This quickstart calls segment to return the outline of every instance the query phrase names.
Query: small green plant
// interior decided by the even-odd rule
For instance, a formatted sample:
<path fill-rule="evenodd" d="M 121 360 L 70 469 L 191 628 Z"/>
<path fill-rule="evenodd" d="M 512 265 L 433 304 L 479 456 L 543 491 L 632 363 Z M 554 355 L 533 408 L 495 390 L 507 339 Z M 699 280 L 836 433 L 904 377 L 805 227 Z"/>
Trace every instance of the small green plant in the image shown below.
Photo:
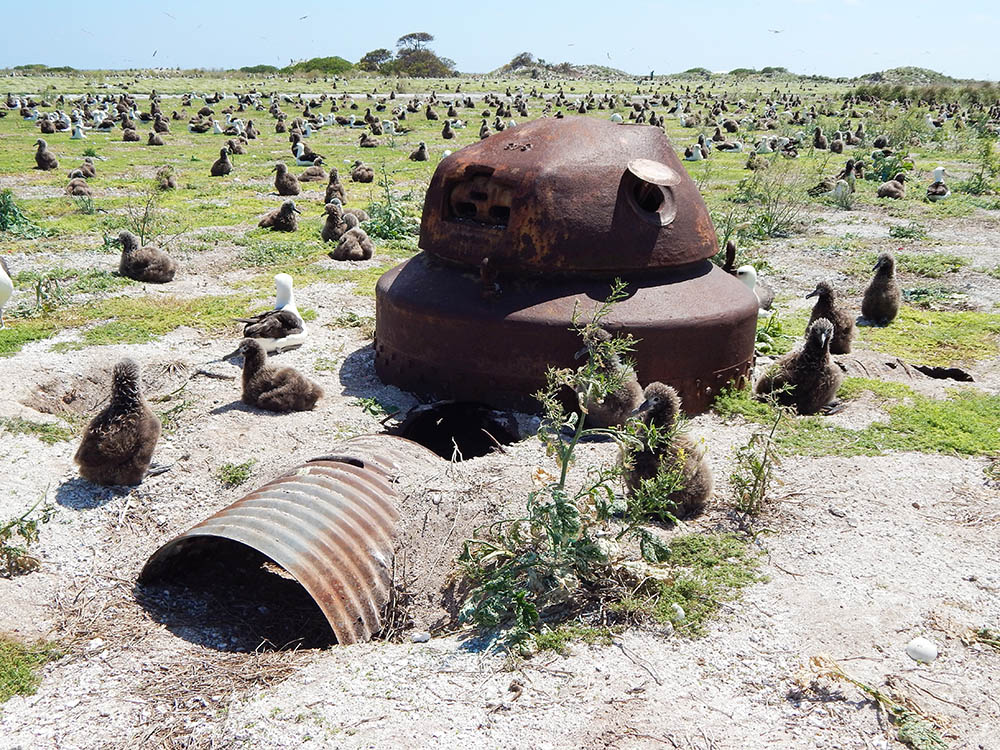
<path fill-rule="evenodd" d="M 755 350 L 758 355 L 778 355 L 786 353 L 795 343 L 797 337 L 786 331 L 779 313 L 776 309 L 768 315 L 758 316 L 756 329 Z"/>
<path fill-rule="evenodd" d="M 96 213 L 96 208 L 92 196 L 77 196 L 73 198 L 78 212 L 85 215 L 92 215 Z"/>
<path fill-rule="evenodd" d="M 11 519 L 0 525 L 0 575 L 10 578 L 15 575 L 36 569 L 40 564 L 39 560 L 28 552 L 28 548 L 39 540 L 39 527 L 48 522 L 54 513 L 54 509 L 49 505 L 40 506 L 43 500 L 41 498 L 19 516 Z"/>
<path fill-rule="evenodd" d="M 744 525 L 749 525 L 750 520 L 760 517 L 772 502 L 771 494 L 772 486 L 777 480 L 774 475 L 775 466 L 781 465 L 775 435 L 781 421 L 787 417 L 781 408 L 774 408 L 769 429 L 755 431 L 746 444 L 737 450 L 735 458 L 735 467 L 730 476 L 730 483 L 733 489 L 733 507 L 743 518 Z"/>
<path fill-rule="evenodd" d="M 383 191 L 383 199 L 379 201 L 372 200 L 367 210 L 370 218 L 364 225 L 365 230 L 371 236 L 379 239 L 388 240 L 399 239 L 416 234 L 416 223 L 414 219 L 407 216 L 399 204 L 397 199 L 393 197 L 387 169 L 383 162 L 378 185 Z"/>
<path fill-rule="evenodd" d="M 745 210 L 733 219 L 739 237 L 753 239 L 787 237 L 803 223 L 808 201 L 802 178 L 788 162 L 776 162 L 773 169 L 755 171 L 752 175 L 741 180 L 731 201 L 745 205 Z"/>
<path fill-rule="evenodd" d="M 62 652 L 57 644 L 44 642 L 28 645 L 4 636 L 0 636 L 0 705 L 15 695 L 34 695 L 40 681 L 38 669 L 46 663 L 62 656 Z"/>
<path fill-rule="evenodd" d="M 49 232 L 35 223 L 24 214 L 15 201 L 13 191 L 9 189 L 3 189 L 0 193 L 0 231 L 22 239 L 33 239 L 48 236 Z"/>
<path fill-rule="evenodd" d="M 882 183 L 893 179 L 899 173 L 905 173 L 915 168 L 912 160 L 907 156 L 896 153 L 884 157 L 880 151 L 876 151 L 877 156 L 873 160 L 871 168 L 866 170 L 865 175 L 866 180 Z"/>
<path fill-rule="evenodd" d="M 82 155 L 85 157 L 89 157 L 94 158 L 99 156 L 98 152 L 94 146 L 89 146 L 83 151 Z"/>
<path fill-rule="evenodd" d="M 535 644 L 539 651 L 549 650 L 562 654 L 567 654 L 570 643 L 575 642 L 581 642 L 591 645 L 610 645 L 613 641 L 613 631 L 607 627 L 597 627 L 579 624 L 563 624 L 553 628 L 543 628 L 535 637 Z"/>
<path fill-rule="evenodd" d="M 995 136 L 984 128 L 980 133 L 977 144 L 975 166 L 975 171 L 968 179 L 960 182 L 955 186 L 958 191 L 977 196 L 989 194 L 994 191 L 994 181 L 1000 172 L 1000 158 L 998 158 L 994 144 Z"/>
<path fill-rule="evenodd" d="M 230 463 L 225 463 L 219 467 L 216 473 L 216 478 L 224 488 L 232 488 L 240 485 L 244 483 L 250 478 L 253 465 L 256 463 L 253 458 L 243 463 L 238 464 Z"/>
<path fill-rule="evenodd" d="M 889 229 L 889 236 L 894 238 L 903 239 L 926 239 L 928 234 L 925 228 L 917 222 L 913 221 L 905 225 L 892 225 Z"/>
<path fill-rule="evenodd" d="M 34 422 L 17 417 L 0 418 L 0 429 L 12 434 L 33 435 L 43 442 L 50 445 L 59 442 L 72 440 L 76 434 L 74 430 L 61 424 L 53 423 L 44 423 Z"/>
<path fill-rule="evenodd" d="M 356 400 L 355 403 L 362 407 L 363 411 L 376 419 L 380 419 L 394 414 L 399 411 L 399 407 L 393 404 L 384 403 L 374 397 L 364 397 Z"/>

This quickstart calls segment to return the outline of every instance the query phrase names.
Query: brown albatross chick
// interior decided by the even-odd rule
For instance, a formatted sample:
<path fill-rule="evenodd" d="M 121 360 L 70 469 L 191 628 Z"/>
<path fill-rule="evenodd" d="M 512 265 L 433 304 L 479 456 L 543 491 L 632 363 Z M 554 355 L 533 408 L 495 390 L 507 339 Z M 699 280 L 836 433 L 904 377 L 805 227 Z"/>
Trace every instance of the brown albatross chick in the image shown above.
<path fill-rule="evenodd" d="M 601 358 L 595 365 L 597 370 L 608 379 L 615 378 L 621 379 L 621 384 L 599 401 L 593 398 L 585 400 L 584 406 L 587 412 L 586 420 L 588 426 L 601 428 L 622 425 L 643 400 L 643 391 L 632 368 L 626 366 L 617 354 L 600 348 L 599 345 L 609 343 L 613 337 L 602 328 L 587 328 L 584 333 L 584 347 L 576 356 L 587 353 L 592 361 L 596 356 Z"/>
<path fill-rule="evenodd" d="M 864 294 L 861 307 L 862 317 L 871 322 L 881 325 L 886 325 L 894 320 L 898 313 L 901 302 L 901 293 L 895 275 L 895 259 L 891 253 L 884 252 L 879 255 L 873 270 L 875 274 Z"/>
<path fill-rule="evenodd" d="M 298 181 L 294 175 L 288 172 L 287 167 L 284 162 L 277 162 L 272 169 L 276 174 L 274 182 L 275 188 L 278 194 L 284 196 L 292 196 L 300 194 L 300 187 Z"/>
<path fill-rule="evenodd" d="M 853 316 L 838 305 L 833 288 L 829 283 L 823 281 L 818 283 L 814 290 L 805 297 L 808 299 L 816 296 L 817 300 L 813 308 L 807 328 L 816 320 L 824 318 L 830 321 L 833 326 L 830 348 L 831 354 L 850 354 L 855 325 Z"/>
<path fill-rule="evenodd" d="M 119 234 L 119 240 L 122 246 L 122 253 L 118 272 L 123 276 L 139 281 L 157 283 L 166 283 L 172 280 L 176 274 L 177 266 L 176 262 L 163 251 L 155 247 L 149 246 L 141 247 L 139 238 L 131 232 L 122 230 Z"/>
<path fill-rule="evenodd" d="M 374 172 L 373 168 L 365 164 L 360 160 L 356 160 L 353 165 L 350 173 L 352 181 L 362 183 L 369 183 L 373 182 L 374 176 Z"/>
<path fill-rule="evenodd" d="M 633 495 L 640 489 L 642 481 L 655 478 L 662 466 L 680 472 L 679 487 L 670 494 L 668 499 L 675 507 L 671 514 L 680 519 L 700 514 L 704 509 L 713 490 L 713 476 L 704 455 L 704 447 L 696 443 L 686 433 L 677 431 L 677 422 L 680 412 L 680 398 L 674 389 L 659 382 L 648 384 L 644 391 L 644 400 L 636 410 L 647 429 L 655 427 L 660 436 L 667 436 L 667 440 L 652 447 L 648 444 L 631 457 L 632 467 L 626 469 L 625 479 L 629 494 Z M 660 519 L 669 522 L 669 517 Z"/>
<path fill-rule="evenodd" d="M 258 226 L 278 231 L 292 232 L 297 230 L 297 218 L 296 214 L 301 213 L 295 206 L 294 202 L 289 200 L 284 202 L 279 208 L 272 211 L 265 215 L 260 221 Z"/>
<path fill-rule="evenodd" d="M 161 136 L 153 131 L 148 132 L 147 146 L 163 146 L 164 142 Z"/>
<path fill-rule="evenodd" d="M 329 179 L 324 198 L 324 203 L 328 204 L 335 198 L 339 200 L 342 204 L 346 205 L 345 191 L 341 182 L 340 182 L 338 170 L 335 167 L 330 169 L 328 178 Z"/>
<path fill-rule="evenodd" d="M 168 190 L 177 188 L 177 180 L 172 166 L 169 165 L 158 168 L 156 173 L 157 187 L 161 190 Z"/>
<path fill-rule="evenodd" d="M 242 401 L 249 405 L 276 412 L 304 411 L 313 409 L 316 403 L 323 395 L 323 390 L 319 385 L 309 380 L 292 368 L 286 367 L 277 368 L 269 364 L 267 356 L 259 341 L 251 338 L 244 338 L 236 352 L 244 356 L 242 380 Z"/>
<path fill-rule="evenodd" d="M 877 191 L 877 197 L 882 198 L 902 199 L 905 195 L 905 188 L 904 183 L 906 180 L 906 176 L 903 172 L 895 175 L 894 179 L 881 184 Z"/>
<path fill-rule="evenodd" d="M 150 409 L 141 395 L 138 364 L 133 360 L 125 358 L 114 367 L 112 378 L 112 391 L 109 405 L 92 420 L 86 429 L 80 445 L 74 457 L 82 477 L 96 484 L 105 485 L 135 485 L 140 483 L 147 472 L 161 429 L 161 422 Z"/>
<path fill-rule="evenodd" d="M 416 149 L 409 155 L 409 159 L 413 161 L 427 161 L 428 157 L 427 148 L 425 142 L 421 141 Z"/>
<path fill-rule="evenodd" d="M 325 169 L 322 165 L 322 157 L 317 157 L 312 166 L 307 168 L 299 175 L 298 180 L 301 182 L 322 181 L 328 177 Z"/>
<path fill-rule="evenodd" d="M 228 148 L 221 148 L 219 158 L 213 164 L 210 171 L 212 177 L 224 176 L 230 174 L 233 168 L 232 163 L 229 158 Z"/>
<path fill-rule="evenodd" d="M 834 325 L 822 317 L 810 324 L 803 347 L 799 350 L 785 355 L 770 367 L 758 381 L 754 390 L 759 398 L 773 394 L 779 404 L 793 407 L 802 415 L 814 414 L 833 402 L 843 376 L 841 370 L 830 360 L 829 351 Z"/>
<path fill-rule="evenodd" d="M 47 144 L 44 139 L 38 138 L 35 143 L 38 147 L 35 154 L 36 168 L 43 170 L 50 170 L 58 168 L 58 161 L 54 154 L 47 149 Z"/>
<path fill-rule="evenodd" d="M 70 180 L 66 189 L 66 193 L 71 196 L 80 197 L 91 196 L 92 193 L 85 179 L 81 177 L 77 177 Z"/>
<path fill-rule="evenodd" d="M 328 255 L 335 260 L 368 260 L 373 257 L 375 250 L 374 244 L 365 231 L 359 225 L 358 217 L 352 213 L 345 213 L 344 219 L 347 229 L 341 236 L 337 247 Z"/>

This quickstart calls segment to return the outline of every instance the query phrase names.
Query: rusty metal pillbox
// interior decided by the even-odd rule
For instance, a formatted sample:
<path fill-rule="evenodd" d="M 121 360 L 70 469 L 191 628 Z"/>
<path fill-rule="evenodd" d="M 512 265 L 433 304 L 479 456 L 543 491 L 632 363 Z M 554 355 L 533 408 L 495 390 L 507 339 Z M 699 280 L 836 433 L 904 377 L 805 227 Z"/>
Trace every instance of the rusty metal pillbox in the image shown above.
<path fill-rule="evenodd" d="M 641 383 L 661 380 L 677 388 L 689 413 L 702 412 L 728 380 L 747 376 L 753 357 L 757 303 L 752 291 L 707 260 L 718 252 L 714 229 L 701 196 L 660 128 L 623 125 L 588 117 L 544 118 L 503 131 L 442 159 L 426 194 L 420 233 L 421 253 L 381 276 L 376 289 L 376 370 L 383 381 L 417 393 L 526 408 L 534 405 L 530 395 L 543 386 L 548 366 L 572 366 L 580 338 L 570 329 L 575 308 L 587 311 L 606 296 L 615 277 L 629 282 L 629 297 L 616 305 L 604 324 L 611 333 L 631 333 L 640 341 L 634 356 Z"/>

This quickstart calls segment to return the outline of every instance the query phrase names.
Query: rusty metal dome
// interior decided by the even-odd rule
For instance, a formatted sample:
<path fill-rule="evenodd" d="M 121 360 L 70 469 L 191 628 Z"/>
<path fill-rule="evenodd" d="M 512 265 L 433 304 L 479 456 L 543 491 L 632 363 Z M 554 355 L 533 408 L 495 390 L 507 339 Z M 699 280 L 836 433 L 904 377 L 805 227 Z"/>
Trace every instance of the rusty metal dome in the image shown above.
<path fill-rule="evenodd" d="M 486 256 L 502 273 L 582 273 L 606 275 L 667 268 L 707 259 L 718 251 L 714 229 L 699 192 L 682 167 L 663 130 L 650 126 L 624 126 L 585 117 L 547 118 L 517 126 L 455 152 L 440 162 L 426 194 L 419 247 L 438 258 L 477 267 Z"/>
<path fill-rule="evenodd" d="M 703 412 L 727 382 L 748 375 L 754 352 L 757 299 L 746 286 L 707 260 L 718 251 L 715 233 L 702 198 L 660 128 L 623 125 L 586 117 L 537 120 L 496 134 L 441 160 L 426 195 L 420 237 L 421 253 L 383 275 L 376 286 L 376 370 L 383 381 L 417 393 L 529 409 L 537 407 L 531 395 L 544 386 L 547 367 L 573 367 L 580 341 L 571 329 L 575 310 L 585 314 L 608 295 L 613 278 L 628 281 L 628 298 L 616 304 L 604 324 L 613 333 L 630 333 L 640 340 L 635 355 L 638 376 L 644 384 L 658 379 L 677 388 L 687 413 Z"/>

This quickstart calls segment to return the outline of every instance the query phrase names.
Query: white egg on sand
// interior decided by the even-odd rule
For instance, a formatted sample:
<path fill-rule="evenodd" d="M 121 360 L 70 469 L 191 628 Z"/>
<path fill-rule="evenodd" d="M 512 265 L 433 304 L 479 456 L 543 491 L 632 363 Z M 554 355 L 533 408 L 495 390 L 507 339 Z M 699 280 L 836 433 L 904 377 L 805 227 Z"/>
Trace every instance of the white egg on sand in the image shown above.
<path fill-rule="evenodd" d="M 906 646 L 906 654 L 916 661 L 923 663 L 929 663 L 935 660 L 938 656 L 938 649 L 935 643 L 927 639 L 920 637 L 915 637 Z"/>

